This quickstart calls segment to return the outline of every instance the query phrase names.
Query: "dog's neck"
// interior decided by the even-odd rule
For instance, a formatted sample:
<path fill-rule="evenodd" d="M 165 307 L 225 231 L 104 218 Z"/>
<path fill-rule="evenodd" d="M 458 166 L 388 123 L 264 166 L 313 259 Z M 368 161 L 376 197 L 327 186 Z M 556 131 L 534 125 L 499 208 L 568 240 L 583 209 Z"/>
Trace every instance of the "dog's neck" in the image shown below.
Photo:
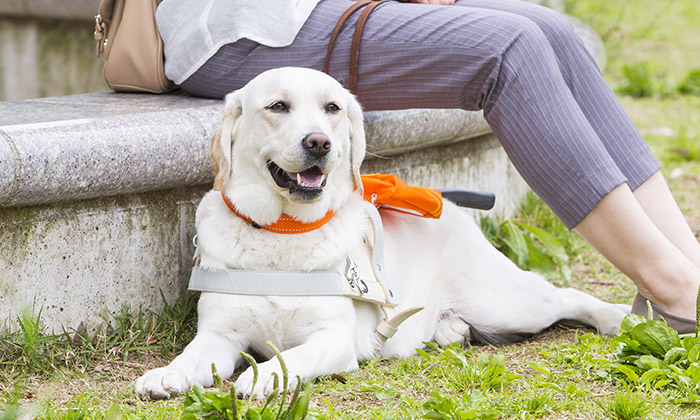
<path fill-rule="evenodd" d="M 223 191 L 222 190 L 221 195 L 225 203 L 232 212 L 239 217 L 249 223 L 255 228 L 262 229 L 277 233 L 288 234 L 302 233 L 311 231 L 319 228 L 324 225 L 333 217 L 334 213 L 333 211 L 328 211 L 324 217 L 316 221 L 307 223 L 301 222 L 283 213 L 278 221 L 270 224 L 260 225 L 250 218 L 239 212 Z"/>

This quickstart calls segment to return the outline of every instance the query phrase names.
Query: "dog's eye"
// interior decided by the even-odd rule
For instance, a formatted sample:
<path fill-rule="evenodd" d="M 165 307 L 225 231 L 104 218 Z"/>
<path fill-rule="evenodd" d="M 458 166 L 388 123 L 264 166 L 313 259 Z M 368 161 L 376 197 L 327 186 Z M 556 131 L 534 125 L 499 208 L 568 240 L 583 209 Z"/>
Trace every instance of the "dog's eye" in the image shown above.
<path fill-rule="evenodd" d="M 286 103 L 282 101 L 278 101 L 268 106 L 267 109 L 277 112 L 286 112 L 289 110 L 287 105 Z"/>
<path fill-rule="evenodd" d="M 341 110 L 340 109 L 340 108 L 336 103 L 330 102 L 325 105 L 325 111 L 329 113 L 336 113 Z"/>

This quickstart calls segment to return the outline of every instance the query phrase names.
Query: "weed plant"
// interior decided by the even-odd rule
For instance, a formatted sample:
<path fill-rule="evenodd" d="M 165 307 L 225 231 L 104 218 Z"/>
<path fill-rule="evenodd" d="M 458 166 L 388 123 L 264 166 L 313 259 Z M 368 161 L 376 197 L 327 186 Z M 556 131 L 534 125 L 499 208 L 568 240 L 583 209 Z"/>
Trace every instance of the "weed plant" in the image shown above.
<path fill-rule="evenodd" d="M 214 379 L 214 388 L 207 390 L 197 383 L 185 396 L 183 413 L 181 419 L 186 420 L 202 420 L 207 419 L 236 420 L 243 418 L 247 420 L 300 420 L 308 418 L 317 418 L 322 415 L 316 412 L 309 413 L 309 405 L 311 390 L 310 384 L 302 384 L 301 380 L 297 375 L 295 391 L 286 407 L 287 391 L 289 382 L 288 371 L 280 351 L 269 341 L 268 346 L 272 349 L 282 368 L 282 387 L 280 392 L 279 376 L 273 372 L 274 384 L 272 393 L 267 397 L 261 408 L 253 407 L 252 402 L 252 395 L 245 403 L 248 407 L 244 409 L 237 398 L 236 391 L 233 385 L 228 393 L 222 392 L 223 386 L 222 378 L 217 374 L 216 368 L 212 364 L 212 372 Z M 245 353 L 241 353 L 249 362 L 254 371 L 253 388 L 258 380 L 258 371 L 257 364 L 253 357 Z"/>
<path fill-rule="evenodd" d="M 700 69 L 697 69 L 690 71 L 680 84 L 678 86 L 678 91 L 682 94 L 700 96 Z"/>
<path fill-rule="evenodd" d="M 162 355 L 170 355 L 179 350 L 194 337 L 196 300 L 192 295 L 186 295 L 182 302 L 174 305 L 169 304 L 163 296 L 164 308 L 158 313 L 139 309 L 135 314 L 129 307 L 124 307 L 121 313 L 113 314 L 113 323 L 99 328 L 91 337 L 83 327 L 73 332 L 65 332 L 57 334 L 47 334 L 41 320 L 41 310 L 36 316 L 26 311 L 18 318 L 19 330 L 14 332 L 6 328 L 0 335 L 0 365 L 4 372 L 11 370 L 48 374 L 54 373 L 59 368 L 80 368 L 88 365 L 91 360 L 102 359 L 107 357 L 127 360 L 130 354 L 136 354 L 140 351 L 157 349 Z"/>
<path fill-rule="evenodd" d="M 512 219 L 505 219 L 481 218 L 481 228 L 485 235 L 493 245 L 513 261 L 522 269 L 536 271 L 544 275 L 551 280 L 559 281 L 562 285 L 569 285 L 572 275 L 569 256 L 577 246 L 575 237 L 534 194 L 529 193 L 525 202 L 521 207 L 520 214 L 529 214 L 528 221 L 519 221 Z"/>
<path fill-rule="evenodd" d="M 6 384 L 5 390 L 0 386 L 0 403 L 8 407 L 0 417 L 16 411 L 17 402 L 28 392 L 28 379 L 39 377 L 49 378 L 60 376 L 62 371 L 75 372 L 89 372 L 96 363 L 111 360 L 126 361 L 131 358 L 138 358 L 140 354 L 151 352 L 170 357 L 194 337 L 196 300 L 192 295 L 188 295 L 180 302 L 170 305 L 163 296 L 164 308 L 158 313 L 141 310 L 134 312 L 126 307 L 119 313 L 113 315 L 113 324 L 99 328 L 92 336 L 82 327 L 77 331 L 48 334 L 41 320 L 41 311 L 35 315 L 25 311 L 18 318 L 19 330 L 13 331 L 6 327 L 0 334 L 0 384 Z M 93 407 L 88 405 L 74 407 L 66 412 L 66 418 L 93 418 L 82 414 L 95 411 Z M 53 413 L 49 418 L 58 418 L 59 413 Z"/>
<path fill-rule="evenodd" d="M 648 402 L 647 398 L 644 394 L 628 390 L 616 392 L 613 398 L 607 398 L 599 404 L 610 419 L 623 420 L 638 420 L 646 418 L 647 414 L 651 411 L 651 407 Z"/>
<path fill-rule="evenodd" d="M 700 161 L 700 143 L 695 136 L 690 136 L 688 127 L 686 125 L 682 125 L 679 129 L 677 135 L 668 143 L 664 157 L 667 162 L 682 163 L 692 161 Z"/>
<path fill-rule="evenodd" d="M 418 354 L 431 363 L 430 367 L 436 377 L 447 386 L 456 390 L 479 389 L 483 391 L 492 390 L 502 391 L 522 376 L 510 372 L 505 367 L 505 357 L 500 355 L 493 355 L 481 354 L 477 356 L 461 348 L 460 344 L 455 344 L 443 349 L 438 347 L 433 343 L 426 343 L 434 351 L 429 353 L 424 350 L 419 349 Z"/>

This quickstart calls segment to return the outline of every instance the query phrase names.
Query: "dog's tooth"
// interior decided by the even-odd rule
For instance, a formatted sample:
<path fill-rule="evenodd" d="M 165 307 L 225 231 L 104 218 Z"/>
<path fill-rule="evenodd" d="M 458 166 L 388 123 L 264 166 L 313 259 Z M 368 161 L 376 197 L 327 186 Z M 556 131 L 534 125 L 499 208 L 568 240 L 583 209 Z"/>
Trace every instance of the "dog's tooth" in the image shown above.
<path fill-rule="evenodd" d="M 302 185 L 302 182 L 300 173 L 296 173 L 297 183 L 300 185 Z"/>

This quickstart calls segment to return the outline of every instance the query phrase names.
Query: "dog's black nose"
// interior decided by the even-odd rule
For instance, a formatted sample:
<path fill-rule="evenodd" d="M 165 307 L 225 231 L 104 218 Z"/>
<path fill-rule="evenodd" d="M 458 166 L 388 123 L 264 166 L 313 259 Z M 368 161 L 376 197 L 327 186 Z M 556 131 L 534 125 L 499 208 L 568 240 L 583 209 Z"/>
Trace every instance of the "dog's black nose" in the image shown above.
<path fill-rule="evenodd" d="M 331 149 L 331 142 L 329 138 L 324 134 L 320 133 L 313 133 L 308 135 L 302 140 L 302 144 L 305 149 L 311 154 L 315 157 L 319 158 L 325 156 Z"/>

